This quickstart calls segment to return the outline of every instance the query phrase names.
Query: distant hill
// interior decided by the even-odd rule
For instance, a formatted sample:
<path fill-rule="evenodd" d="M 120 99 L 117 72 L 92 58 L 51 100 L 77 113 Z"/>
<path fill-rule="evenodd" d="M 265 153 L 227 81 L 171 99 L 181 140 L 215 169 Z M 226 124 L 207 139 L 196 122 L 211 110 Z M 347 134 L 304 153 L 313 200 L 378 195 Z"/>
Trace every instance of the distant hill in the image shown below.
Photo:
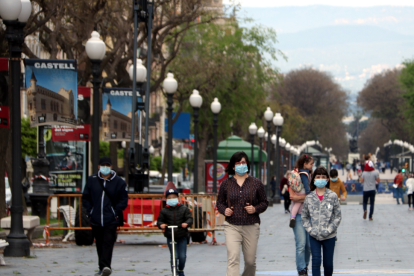
<path fill-rule="evenodd" d="M 414 57 L 414 7 L 393 7 L 389 6 L 365 8 L 332 7 L 324 6 L 310 6 L 306 7 L 244 8 L 239 13 L 240 17 L 247 16 L 253 18 L 256 22 L 276 29 L 279 43 L 275 46 L 288 56 L 288 62 L 280 60 L 275 64 L 283 73 L 306 66 L 311 66 L 331 73 L 335 78 L 337 82 L 354 95 L 362 89 L 367 79 L 385 69 L 397 67 L 404 59 Z"/>

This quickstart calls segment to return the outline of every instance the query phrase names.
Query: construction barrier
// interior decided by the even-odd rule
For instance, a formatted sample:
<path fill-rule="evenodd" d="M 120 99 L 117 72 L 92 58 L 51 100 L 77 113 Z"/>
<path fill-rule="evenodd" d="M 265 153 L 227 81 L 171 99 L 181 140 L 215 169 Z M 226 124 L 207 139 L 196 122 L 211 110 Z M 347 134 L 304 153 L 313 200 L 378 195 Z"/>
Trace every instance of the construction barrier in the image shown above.
<path fill-rule="evenodd" d="M 157 219 L 160 211 L 165 205 L 165 198 L 163 194 L 129 194 L 128 207 L 123 211 L 124 225 L 118 228 L 118 234 L 156 233 L 161 233 L 164 231 L 157 227 Z M 46 245 L 49 243 L 50 232 L 54 230 L 66 230 L 70 231 L 79 230 L 91 230 L 90 225 L 82 225 L 82 194 L 55 194 L 48 197 L 47 220 L 45 230 Z M 193 225 L 187 229 L 190 233 L 199 232 L 206 232 L 208 236 L 212 238 L 212 243 L 216 244 L 215 231 L 223 231 L 224 216 L 218 213 L 216 206 L 217 194 L 179 194 L 179 201 L 190 209 L 193 217 Z M 53 198 L 57 198 L 57 209 L 58 226 L 51 226 L 49 221 L 50 217 L 50 205 Z M 76 214 L 76 208 L 78 212 L 78 226 L 75 226 L 74 214 Z M 69 205 L 62 206 L 59 204 L 64 197 Z M 63 212 L 67 227 L 63 226 L 61 216 L 61 212 Z"/>

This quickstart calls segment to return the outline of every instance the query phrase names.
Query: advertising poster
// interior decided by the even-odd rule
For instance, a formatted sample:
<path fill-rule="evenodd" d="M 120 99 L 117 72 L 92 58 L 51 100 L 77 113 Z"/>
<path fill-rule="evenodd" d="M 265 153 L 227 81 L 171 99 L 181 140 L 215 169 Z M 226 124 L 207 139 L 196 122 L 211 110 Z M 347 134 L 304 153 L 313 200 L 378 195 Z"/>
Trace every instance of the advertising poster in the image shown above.
<path fill-rule="evenodd" d="M 206 177 L 205 181 L 206 185 L 206 193 L 212 193 L 213 191 L 213 169 L 214 169 L 213 165 L 213 161 L 206 161 L 205 164 Z M 228 174 L 225 171 L 226 168 L 229 162 L 227 161 L 218 161 L 217 164 L 217 192 L 219 191 L 221 183 L 227 178 L 228 178 Z"/>
<path fill-rule="evenodd" d="M 27 106 L 32 127 L 43 125 L 59 125 L 74 126 L 78 124 L 77 117 L 77 72 L 75 60 L 55 60 L 25 59 L 26 73 L 26 84 Z"/>
<path fill-rule="evenodd" d="M 101 140 L 108 141 L 129 141 L 131 138 L 132 110 L 131 112 L 132 104 L 132 89 L 124 88 L 104 88 L 104 92 L 102 98 L 102 134 L 103 136 Z M 138 118 L 140 111 L 135 114 L 135 133 L 136 141 L 139 142 L 138 129 L 139 122 Z M 137 102 L 143 102 L 139 91 L 137 91 Z"/>
<path fill-rule="evenodd" d="M 0 127 L 5 128 L 9 128 L 9 117 L 8 96 L 8 59 L 6 58 L 0 58 Z"/>

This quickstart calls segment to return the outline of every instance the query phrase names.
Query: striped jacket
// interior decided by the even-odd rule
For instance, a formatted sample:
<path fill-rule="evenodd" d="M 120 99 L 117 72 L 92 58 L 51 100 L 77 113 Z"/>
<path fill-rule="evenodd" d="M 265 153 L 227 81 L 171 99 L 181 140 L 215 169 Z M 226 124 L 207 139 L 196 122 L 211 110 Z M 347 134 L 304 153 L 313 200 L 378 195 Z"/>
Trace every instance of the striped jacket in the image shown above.
<path fill-rule="evenodd" d="M 342 218 L 341 213 L 340 204 L 336 193 L 327 188 L 325 191 L 322 202 L 317 196 L 316 191 L 312 191 L 305 199 L 301 217 L 302 217 L 302 223 L 307 232 L 314 238 L 321 241 L 332 238 L 336 236 L 337 230 Z"/>

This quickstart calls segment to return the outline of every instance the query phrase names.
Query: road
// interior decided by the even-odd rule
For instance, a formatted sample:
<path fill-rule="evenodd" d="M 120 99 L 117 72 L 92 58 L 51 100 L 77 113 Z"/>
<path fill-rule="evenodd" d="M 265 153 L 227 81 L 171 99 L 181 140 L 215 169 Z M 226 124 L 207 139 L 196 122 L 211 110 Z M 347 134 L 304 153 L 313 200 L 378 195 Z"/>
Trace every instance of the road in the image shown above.
<path fill-rule="evenodd" d="M 413 249 L 414 239 L 413 225 L 414 217 L 414 211 L 407 211 L 407 205 L 396 205 L 390 195 L 381 195 L 377 200 L 383 204 L 376 205 L 374 217 L 374 221 L 362 220 L 362 207 L 358 204 L 341 205 L 343 217 L 338 233 L 338 240 L 334 257 L 335 275 L 414 275 Z M 32 258 L 5 258 L 7 266 L 0 267 L 0 275 L 85 275 L 93 275 L 97 267 L 97 258 L 94 246 L 79 247 L 72 243 L 62 248 L 32 248 Z M 262 222 L 257 257 L 257 275 L 297 275 L 295 271 L 295 256 L 294 237 L 292 231 L 288 226 L 289 216 L 284 214 L 282 205 L 275 205 L 261 215 Z M 114 250 L 113 265 L 114 275 L 124 276 L 135 275 L 170 275 L 168 248 L 158 246 L 166 241 L 162 235 L 119 235 L 120 239 L 126 240 L 125 244 L 117 243 Z M 225 275 L 226 267 L 226 250 L 223 233 L 218 233 L 217 238 L 219 245 L 199 244 L 189 246 L 187 256 L 186 275 Z"/>

